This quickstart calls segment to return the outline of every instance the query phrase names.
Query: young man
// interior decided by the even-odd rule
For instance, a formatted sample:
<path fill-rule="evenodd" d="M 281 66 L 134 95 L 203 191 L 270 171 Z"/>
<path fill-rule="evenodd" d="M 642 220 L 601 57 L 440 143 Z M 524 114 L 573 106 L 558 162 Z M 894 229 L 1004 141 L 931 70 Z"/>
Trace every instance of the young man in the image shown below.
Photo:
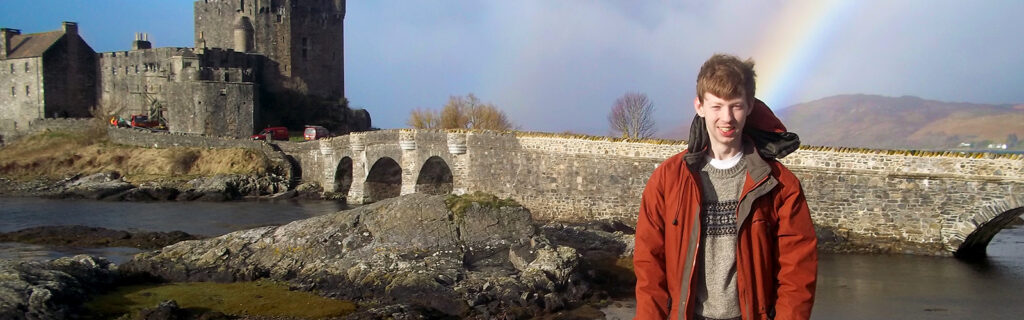
<path fill-rule="evenodd" d="M 715 54 L 702 66 L 697 79 L 696 115 L 691 130 L 688 150 L 674 156 L 661 163 L 651 176 L 644 191 L 637 223 L 634 262 L 636 277 L 637 319 L 809 319 L 813 303 L 817 270 L 816 237 L 799 180 L 775 158 L 783 157 L 799 147 L 799 137 L 786 131 L 784 126 L 762 102 L 754 98 L 755 78 L 752 60 L 742 61 L 733 56 Z"/>

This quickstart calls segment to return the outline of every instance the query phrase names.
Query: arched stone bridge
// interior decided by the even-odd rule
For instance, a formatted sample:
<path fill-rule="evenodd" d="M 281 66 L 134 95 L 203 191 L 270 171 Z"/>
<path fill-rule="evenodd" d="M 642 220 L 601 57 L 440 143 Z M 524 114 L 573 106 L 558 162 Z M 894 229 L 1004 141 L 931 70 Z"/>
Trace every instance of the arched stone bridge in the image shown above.
<path fill-rule="evenodd" d="M 390 130 L 352 134 L 313 142 L 280 144 L 281 149 L 300 163 L 302 180 L 318 182 L 328 191 L 343 194 L 350 203 L 365 203 L 412 192 L 438 193 L 482 191 L 514 199 L 528 207 L 538 219 L 571 220 L 614 219 L 635 222 L 640 196 L 649 175 L 662 160 L 685 149 L 686 145 L 614 141 L 590 137 L 562 137 L 546 134 L 413 130 Z M 982 253 L 994 235 L 1024 211 L 1024 157 L 986 154 L 963 155 L 917 154 L 896 151 L 846 150 L 803 148 L 782 161 L 800 177 L 816 224 L 833 230 L 850 241 L 902 252 L 967 255 Z"/>

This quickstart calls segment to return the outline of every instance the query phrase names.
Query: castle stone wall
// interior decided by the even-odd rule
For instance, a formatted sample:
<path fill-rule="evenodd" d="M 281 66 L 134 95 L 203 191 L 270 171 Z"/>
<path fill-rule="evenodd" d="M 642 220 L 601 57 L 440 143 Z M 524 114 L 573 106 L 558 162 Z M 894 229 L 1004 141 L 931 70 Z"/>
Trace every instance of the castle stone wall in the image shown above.
<path fill-rule="evenodd" d="M 28 130 L 29 123 L 35 119 L 44 118 L 43 102 L 43 92 L 42 88 L 43 78 L 41 70 L 42 60 L 41 56 L 32 58 L 10 59 L 2 60 L 0 64 L 0 131 L 7 132 L 12 135 L 19 131 Z"/>
<path fill-rule="evenodd" d="M 39 95 L 43 96 L 44 106 L 44 117 L 70 117 L 74 118 L 91 117 L 91 108 L 97 107 L 97 77 L 96 73 L 97 65 L 96 53 L 77 33 L 77 32 L 65 34 L 44 53 L 42 58 L 40 83 L 32 88 L 40 88 Z"/>
<path fill-rule="evenodd" d="M 251 40 L 253 51 L 266 55 L 269 59 L 262 83 L 272 92 L 286 90 L 333 99 L 344 97 L 343 36 L 343 21 L 345 13 L 345 0 L 313 1 L 281 0 L 277 1 L 261 0 L 238 1 L 234 0 L 205 0 L 194 2 L 196 47 L 235 48 L 237 30 L 252 27 Z"/>
<path fill-rule="evenodd" d="M 148 115 L 151 108 L 161 106 L 169 131 L 183 133 L 197 133 L 244 138 L 252 134 L 258 108 L 258 93 L 253 81 L 260 59 L 255 56 L 223 50 L 206 50 L 200 55 L 195 55 L 189 48 L 158 48 L 121 52 L 100 53 L 101 90 L 100 100 L 106 113 L 127 119 L 134 114 Z"/>
<path fill-rule="evenodd" d="M 123 128 L 110 127 L 107 131 L 108 136 L 111 142 L 119 144 L 142 147 L 153 148 L 182 147 L 213 148 L 237 148 L 260 149 L 264 148 L 265 142 L 245 139 L 239 139 L 224 137 L 216 137 L 181 133 L 153 132 L 141 129 Z"/>

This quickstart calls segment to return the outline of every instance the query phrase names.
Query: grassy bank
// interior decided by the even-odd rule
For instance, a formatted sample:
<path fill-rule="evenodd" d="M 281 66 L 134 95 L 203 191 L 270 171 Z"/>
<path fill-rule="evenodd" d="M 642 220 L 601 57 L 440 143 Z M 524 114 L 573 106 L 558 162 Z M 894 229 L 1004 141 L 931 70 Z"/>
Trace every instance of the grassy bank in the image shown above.
<path fill-rule="evenodd" d="M 26 181 L 36 179 L 60 179 L 76 174 L 90 174 L 99 172 L 118 171 L 128 182 L 137 183 L 150 181 L 173 182 L 183 182 L 198 176 L 222 174 L 264 174 L 271 168 L 271 162 L 260 151 L 245 149 L 210 149 L 178 147 L 157 149 L 112 144 L 107 138 L 105 125 L 98 123 L 89 128 L 72 131 L 47 131 L 23 138 L 0 148 L 0 176 L 17 181 Z"/>
<path fill-rule="evenodd" d="M 268 281 L 221 283 L 198 282 L 194 283 L 177 283 L 154 285 L 140 285 L 121 287 L 107 294 L 96 297 L 84 306 L 96 318 L 112 318 L 125 314 L 134 313 L 145 308 L 151 308 L 166 300 L 175 300 L 181 308 L 195 313 L 216 312 L 234 316 L 262 316 L 313 319 L 342 316 L 352 312 L 357 307 L 352 302 L 321 297 L 308 292 L 291 291 L 286 284 Z"/>

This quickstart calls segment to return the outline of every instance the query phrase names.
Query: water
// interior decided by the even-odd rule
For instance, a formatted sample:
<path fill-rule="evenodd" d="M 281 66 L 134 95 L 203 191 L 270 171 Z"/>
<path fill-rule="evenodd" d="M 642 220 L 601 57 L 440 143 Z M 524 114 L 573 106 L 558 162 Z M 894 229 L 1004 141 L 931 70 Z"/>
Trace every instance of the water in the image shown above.
<path fill-rule="evenodd" d="M 1019 296 L 1024 289 L 1024 228 L 1017 227 L 1001 231 L 990 244 L 988 257 L 983 263 L 967 263 L 952 258 L 896 255 L 820 255 L 819 281 L 813 319 L 1017 319 L 1024 315 L 1024 300 Z M 165 231 L 179 230 L 194 234 L 215 236 L 238 230 L 266 225 L 279 224 L 337 211 L 346 208 L 342 204 L 326 201 L 284 202 L 229 202 L 225 203 L 183 202 L 136 203 L 75 200 L 52 200 L 29 198 L 0 198 L 0 233 L 36 226 L 76 224 L 126 230 Z M 108 257 L 116 263 L 125 261 L 138 250 L 130 248 L 61 248 L 0 242 L 0 259 L 40 260 L 85 253 Z M 609 319 L 627 319 L 633 316 L 626 300 L 616 315 L 609 315 Z"/>
<path fill-rule="evenodd" d="M 342 210 L 348 207 L 344 204 L 332 201 L 274 202 L 147 202 L 143 203 L 94 201 L 88 200 L 54 200 L 34 198 L 0 198 L 0 232 L 8 232 L 36 226 L 69 225 L 81 225 L 131 231 L 183 231 L 194 235 L 209 236 L 218 236 L 234 231 L 269 225 L 276 225 Z M 117 264 L 126 261 L 139 250 L 132 248 L 74 248 L 31 245 L 16 243 L 0 243 L 0 259 L 43 260 L 78 254 L 92 254 L 104 256 Z"/>
<path fill-rule="evenodd" d="M 819 283 L 813 315 L 814 319 L 1017 319 L 1024 315 L 1024 300 L 1020 296 L 1024 286 L 1024 228 L 1003 229 L 990 243 L 987 260 L 977 263 L 968 263 L 951 258 L 896 255 L 822 255 L 819 259 Z"/>

